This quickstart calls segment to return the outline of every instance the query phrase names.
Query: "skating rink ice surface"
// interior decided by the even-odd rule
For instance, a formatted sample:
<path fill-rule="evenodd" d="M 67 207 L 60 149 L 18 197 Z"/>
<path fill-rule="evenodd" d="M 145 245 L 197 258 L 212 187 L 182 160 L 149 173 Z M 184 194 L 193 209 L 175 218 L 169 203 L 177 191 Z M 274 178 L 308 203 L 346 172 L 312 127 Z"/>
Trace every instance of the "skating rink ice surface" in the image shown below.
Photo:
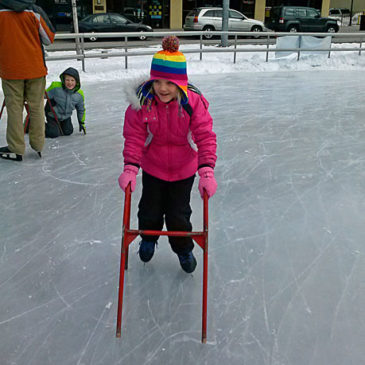
<path fill-rule="evenodd" d="M 365 77 L 364 71 L 274 72 L 196 76 L 190 80 L 200 87 L 209 101 L 218 140 L 218 156 L 216 175 L 219 187 L 217 193 L 210 201 L 208 319 L 207 344 L 201 344 L 202 252 L 199 246 L 194 247 L 199 266 L 193 274 L 183 273 L 165 238 L 161 238 L 153 260 L 144 266 L 137 256 L 139 238 L 130 245 L 129 269 L 125 277 L 124 307 L 121 339 L 115 337 L 121 237 L 122 211 L 124 196 L 116 181 L 122 169 L 122 119 L 127 103 L 123 98 L 120 81 L 83 85 L 87 103 L 87 136 L 80 134 L 74 114 L 75 134 L 46 141 L 42 160 L 28 147 L 22 163 L 0 160 L 0 364 L 5 365 L 125 365 L 160 364 L 295 365 L 361 365 L 365 358 Z M 194 230 L 202 229 L 202 203 L 195 181 L 192 200 Z M 141 175 L 132 198 L 132 228 L 137 226 L 136 215 L 141 189 Z M 0 142 L 5 145 L 5 118 L 0 121 Z"/>

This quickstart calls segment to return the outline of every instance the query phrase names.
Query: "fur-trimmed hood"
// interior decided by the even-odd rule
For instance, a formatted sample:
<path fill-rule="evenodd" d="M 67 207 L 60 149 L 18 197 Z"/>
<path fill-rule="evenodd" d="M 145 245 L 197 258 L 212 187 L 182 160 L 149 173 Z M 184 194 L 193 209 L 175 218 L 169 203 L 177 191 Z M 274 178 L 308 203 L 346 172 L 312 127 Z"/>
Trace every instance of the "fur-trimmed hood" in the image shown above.
<path fill-rule="evenodd" d="M 125 97 L 129 104 L 131 104 L 132 108 L 135 110 L 140 110 L 142 106 L 141 107 L 141 102 L 137 94 L 137 91 L 140 85 L 141 85 L 149 80 L 149 78 L 146 74 L 146 76 L 141 76 L 137 78 L 131 79 L 126 80 L 123 84 L 123 92 Z"/>

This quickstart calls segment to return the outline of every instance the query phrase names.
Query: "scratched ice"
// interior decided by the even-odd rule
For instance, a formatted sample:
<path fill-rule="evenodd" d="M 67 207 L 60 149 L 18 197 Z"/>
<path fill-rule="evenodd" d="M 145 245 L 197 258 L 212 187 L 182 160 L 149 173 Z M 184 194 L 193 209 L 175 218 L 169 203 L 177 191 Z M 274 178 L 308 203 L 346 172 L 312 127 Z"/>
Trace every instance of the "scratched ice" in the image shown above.
<path fill-rule="evenodd" d="M 316 365 L 362 364 L 365 357 L 365 265 L 364 246 L 365 178 L 364 71 L 304 71 L 300 72 L 241 73 L 192 77 L 209 99 L 218 139 L 218 163 L 215 171 L 220 188 L 210 204 L 208 331 L 208 344 L 201 344 L 202 254 L 198 246 L 195 250 L 199 265 L 193 275 L 185 275 L 163 237 L 152 261 L 144 266 L 137 257 L 138 240 L 130 246 L 130 265 L 125 279 L 124 308 L 121 340 L 115 337 L 123 196 L 116 182 L 122 166 L 121 151 L 122 145 L 121 128 L 126 102 L 122 100 L 120 81 L 85 83 L 88 134 L 84 136 L 76 132 L 70 137 L 47 140 L 42 161 L 28 148 L 23 163 L 0 161 L 0 251 L 0 363 L 6 365 L 139 365 L 143 364 Z M 201 229 L 202 203 L 195 184 L 192 199 L 194 229 Z M 132 198 L 132 226 L 136 226 L 136 206 L 141 192 L 139 175 L 137 189 Z M 1 146 L 5 143 L 5 124 L 2 119 L 0 126 Z"/>

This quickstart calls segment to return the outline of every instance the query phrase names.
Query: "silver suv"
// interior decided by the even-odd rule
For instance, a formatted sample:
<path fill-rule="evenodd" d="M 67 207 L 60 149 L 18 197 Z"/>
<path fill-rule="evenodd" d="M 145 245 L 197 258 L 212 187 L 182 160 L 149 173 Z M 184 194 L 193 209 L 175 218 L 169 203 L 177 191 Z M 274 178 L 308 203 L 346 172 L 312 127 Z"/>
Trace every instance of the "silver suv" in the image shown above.
<path fill-rule="evenodd" d="M 222 31 L 222 20 L 223 12 L 222 8 L 204 7 L 192 9 L 185 18 L 184 30 L 189 31 L 205 31 L 208 33 L 204 36 L 207 40 L 213 36 L 208 32 L 215 31 Z M 266 30 L 263 22 L 253 19 L 248 18 L 241 13 L 233 9 L 229 9 L 228 29 L 229 31 L 254 32 L 260 32 Z"/>

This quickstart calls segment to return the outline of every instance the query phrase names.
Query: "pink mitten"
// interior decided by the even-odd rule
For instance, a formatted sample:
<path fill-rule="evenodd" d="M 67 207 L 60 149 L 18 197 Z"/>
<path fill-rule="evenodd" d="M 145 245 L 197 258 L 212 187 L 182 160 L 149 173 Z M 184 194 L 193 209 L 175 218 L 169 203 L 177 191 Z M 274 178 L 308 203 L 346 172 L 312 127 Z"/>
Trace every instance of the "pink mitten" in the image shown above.
<path fill-rule="evenodd" d="M 118 179 L 119 185 L 124 192 L 130 182 L 131 184 L 131 189 L 132 193 L 135 189 L 136 183 L 136 176 L 138 172 L 139 168 L 133 165 L 125 165 L 124 168 L 123 172 Z"/>
<path fill-rule="evenodd" d="M 217 187 L 217 183 L 214 176 L 214 172 L 213 168 L 209 167 L 203 167 L 198 170 L 198 173 L 200 177 L 198 189 L 202 198 L 204 197 L 204 189 L 207 193 L 209 199 L 211 197 L 215 194 Z"/>

